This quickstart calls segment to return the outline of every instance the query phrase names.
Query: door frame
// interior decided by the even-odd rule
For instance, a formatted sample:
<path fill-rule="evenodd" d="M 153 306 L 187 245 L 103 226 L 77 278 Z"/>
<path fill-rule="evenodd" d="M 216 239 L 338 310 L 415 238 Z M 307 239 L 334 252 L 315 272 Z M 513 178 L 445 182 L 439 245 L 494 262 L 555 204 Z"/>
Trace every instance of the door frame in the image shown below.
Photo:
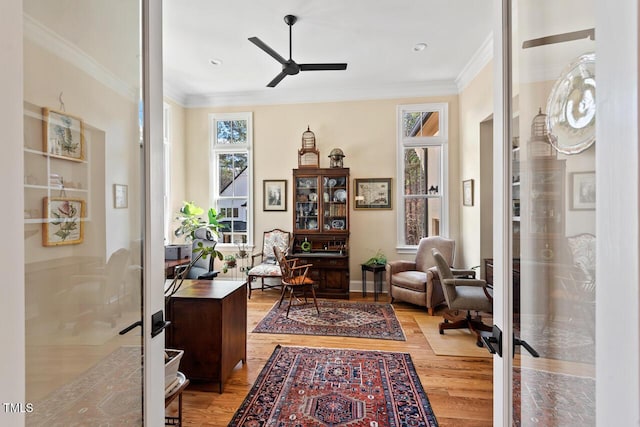
<path fill-rule="evenodd" d="M 144 102 L 151 108 L 145 109 L 145 141 L 144 145 L 145 179 L 145 237 L 143 281 L 144 351 L 144 420 L 146 426 L 164 425 L 164 333 L 151 339 L 150 328 L 151 313 L 164 308 L 163 288 L 160 284 L 164 283 L 163 255 L 162 160 L 162 1 L 142 0 L 144 47 Z M 0 402 L 25 403 L 25 364 L 24 249 L 23 186 L 4 185 L 5 194 L 13 201 L 0 211 L 0 219 L 4 225 L 3 235 L 6 241 L 10 241 L 12 250 L 0 257 L 0 266 L 3 272 L 3 288 L 0 300 L 0 322 L 11 327 L 2 329 L 0 339 L 6 350 L 0 354 L 0 372 L 3 382 L 0 392 Z M 23 153 L 23 0 L 0 1 L 0 44 L 6 64 L 0 68 L 0 85 L 3 95 L 0 105 L 0 122 L 6 144 L 3 145 L 4 155 L 0 157 L 0 174 L 3 183 L 22 183 L 24 174 Z M 0 425 L 5 418 L 8 424 L 18 426 L 25 425 L 25 412 L 9 413 L 0 405 Z"/>
<path fill-rule="evenodd" d="M 163 109 L 162 36 L 162 0 L 142 0 L 142 53 L 143 57 L 142 72 L 143 79 L 144 125 L 143 151 L 144 171 L 144 233 L 143 268 L 143 336 L 144 380 L 143 394 L 144 426 L 164 425 L 164 360 L 165 338 L 164 332 L 154 337 L 151 336 L 151 322 L 152 314 L 164 310 L 164 184 Z"/>
<path fill-rule="evenodd" d="M 605 0 L 595 0 L 597 36 L 597 79 L 598 83 L 596 141 L 600 141 L 596 153 L 596 185 L 598 189 L 596 224 L 596 283 L 607 284 L 596 289 L 596 425 L 637 425 L 640 421 L 640 410 L 637 403 L 640 399 L 640 248 L 638 236 L 640 230 L 639 121 L 639 34 L 640 8 L 635 0 L 622 0 L 613 7 Z M 511 81 L 510 14 L 513 0 L 495 0 L 494 5 L 494 240 L 494 321 L 503 331 L 503 348 L 512 349 L 511 255 L 509 189 L 510 116 Z M 501 358 L 496 355 L 494 359 L 494 426 L 510 426 L 512 418 L 512 357 Z"/>

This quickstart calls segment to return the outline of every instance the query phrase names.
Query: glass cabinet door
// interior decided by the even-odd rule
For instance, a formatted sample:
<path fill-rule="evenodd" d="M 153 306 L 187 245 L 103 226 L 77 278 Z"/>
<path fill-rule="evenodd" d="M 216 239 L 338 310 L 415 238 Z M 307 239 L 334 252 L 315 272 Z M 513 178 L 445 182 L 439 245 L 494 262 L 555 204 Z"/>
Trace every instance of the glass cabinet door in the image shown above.
<path fill-rule="evenodd" d="M 295 177 L 295 217 L 294 226 L 296 230 L 318 231 L 319 227 L 318 215 L 319 211 L 319 176 L 310 176 L 308 177 Z"/>
<path fill-rule="evenodd" d="M 329 176 L 323 177 L 323 222 L 322 227 L 324 231 L 339 231 L 348 229 L 347 218 L 348 220 L 348 179 L 347 175 L 341 175 L 337 176 Z"/>

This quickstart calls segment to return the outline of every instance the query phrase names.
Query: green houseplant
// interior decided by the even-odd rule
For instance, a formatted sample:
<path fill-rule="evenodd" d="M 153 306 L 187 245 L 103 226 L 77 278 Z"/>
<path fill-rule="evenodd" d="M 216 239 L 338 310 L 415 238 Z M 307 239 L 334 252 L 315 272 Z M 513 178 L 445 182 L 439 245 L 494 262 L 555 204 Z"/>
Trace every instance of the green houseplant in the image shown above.
<path fill-rule="evenodd" d="M 177 237 L 184 237 L 186 242 L 192 242 L 196 237 L 196 231 L 204 227 L 211 232 L 214 236 L 219 237 L 226 226 L 220 222 L 222 214 L 216 212 L 215 208 L 210 208 L 207 212 L 206 220 L 203 216 L 205 210 L 193 202 L 184 202 L 176 217 L 180 224 L 173 234 Z M 193 266 L 201 257 L 212 256 L 223 261 L 223 254 L 215 249 L 215 246 L 204 246 L 200 241 L 192 250 L 192 258 L 188 265 L 177 274 L 165 291 L 165 301 L 168 301 L 180 288 L 185 278 Z"/>

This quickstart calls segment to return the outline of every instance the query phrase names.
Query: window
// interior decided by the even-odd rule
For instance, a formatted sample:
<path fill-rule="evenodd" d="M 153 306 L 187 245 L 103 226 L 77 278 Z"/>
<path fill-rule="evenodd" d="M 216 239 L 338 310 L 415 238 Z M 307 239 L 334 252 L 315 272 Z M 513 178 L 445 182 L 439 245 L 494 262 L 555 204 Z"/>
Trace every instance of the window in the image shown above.
<path fill-rule="evenodd" d="M 398 245 L 400 249 L 404 248 L 411 249 L 417 245 L 422 237 L 447 234 L 447 203 L 446 199 L 447 171 L 447 104 L 437 104 L 398 105 L 398 178 Z"/>
<path fill-rule="evenodd" d="M 252 225 L 251 219 L 252 169 L 251 149 L 252 145 L 252 113 L 211 114 L 212 144 L 212 204 L 223 217 L 222 222 L 226 227 L 222 234 L 221 243 L 231 244 L 244 243 L 253 244 L 250 240 Z"/>

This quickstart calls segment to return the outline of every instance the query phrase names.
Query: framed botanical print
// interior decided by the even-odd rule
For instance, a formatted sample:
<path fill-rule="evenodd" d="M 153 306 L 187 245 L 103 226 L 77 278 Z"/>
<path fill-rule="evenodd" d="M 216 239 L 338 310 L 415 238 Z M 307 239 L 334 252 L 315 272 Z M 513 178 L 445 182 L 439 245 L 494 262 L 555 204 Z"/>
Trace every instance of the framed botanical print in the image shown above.
<path fill-rule="evenodd" d="M 64 112 L 43 108 L 43 151 L 52 156 L 74 161 L 83 161 L 85 156 L 84 125 L 82 119 L 71 115 Z"/>
<path fill-rule="evenodd" d="M 64 198 L 51 198 L 45 197 L 43 201 L 43 211 L 45 215 L 43 226 L 43 246 L 56 246 L 77 244 L 82 243 L 84 236 L 84 227 L 83 218 L 85 218 L 85 201 L 80 199 Z"/>

